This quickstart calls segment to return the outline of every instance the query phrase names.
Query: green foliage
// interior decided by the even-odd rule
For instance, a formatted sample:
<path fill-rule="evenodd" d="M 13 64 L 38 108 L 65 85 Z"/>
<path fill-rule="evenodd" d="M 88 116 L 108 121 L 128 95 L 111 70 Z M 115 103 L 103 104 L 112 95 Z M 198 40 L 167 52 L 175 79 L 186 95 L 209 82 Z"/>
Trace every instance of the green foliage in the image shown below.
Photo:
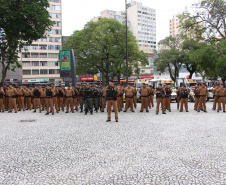
<path fill-rule="evenodd" d="M 196 9 L 196 11 L 195 15 L 187 14 L 182 15 L 182 20 L 186 20 L 182 23 L 182 28 L 191 30 L 199 35 L 200 31 L 203 32 L 205 31 L 205 40 L 210 40 L 208 41 L 215 40 L 219 40 L 223 38 L 226 38 L 226 21 L 225 23 L 226 17 L 226 5 L 225 0 L 204 0 L 199 3 L 192 6 Z M 195 37 L 198 38 L 198 36 Z"/>
<path fill-rule="evenodd" d="M 49 5 L 48 0 L 28 0 L 24 1 L 18 0 L 0 0 L 0 34 L 0 52 L 2 60 L 1 62 L 2 66 L 2 73 L 3 75 L 1 80 L 3 83 L 6 76 L 7 70 L 13 70 L 16 68 L 22 66 L 18 62 L 18 54 L 21 50 L 24 45 L 28 45 L 32 43 L 32 41 L 37 40 L 44 36 L 46 30 L 50 28 L 53 23 L 50 19 L 49 12 L 48 14 L 47 8 Z"/>
<path fill-rule="evenodd" d="M 157 53 L 158 57 L 154 62 L 154 64 L 157 68 L 157 70 L 163 72 L 166 70 L 168 70 L 170 74 L 171 79 L 174 81 L 176 81 L 176 79 L 179 75 L 179 71 L 186 58 L 186 56 L 183 51 L 180 50 L 180 42 L 179 38 L 177 38 L 170 36 L 171 37 L 166 37 L 162 42 L 161 44 L 166 48 L 161 50 Z"/>
<path fill-rule="evenodd" d="M 126 27 L 114 19 L 103 18 L 96 22 L 91 21 L 86 24 L 83 30 L 79 31 L 75 31 L 72 36 L 70 36 L 64 46 L 64 49 L 74 49 L 75 58 L 77 62 L 77 73 L 80 74 L 94 74 L 99 72 L 103 74 L 108 82 L 109 77 L 113 78 L 116 77 L 120 78 L 121 75 L 125 75 L 126 71 L 126 61 L 125 63 L 126 55 Z M 133 74 L 132 73 L 132 68 L 139 72 L 139 68 L 138 61 L 139 61 L 144 65 L 148 63 L 144 53 L 139 50 L 136 40 L 132 33 L 128 31 L 128 59 L 130 67 L 129 70 L 129 75 Z M 92 73 L 91 73 L 90 69 L 92 69 Z"/>

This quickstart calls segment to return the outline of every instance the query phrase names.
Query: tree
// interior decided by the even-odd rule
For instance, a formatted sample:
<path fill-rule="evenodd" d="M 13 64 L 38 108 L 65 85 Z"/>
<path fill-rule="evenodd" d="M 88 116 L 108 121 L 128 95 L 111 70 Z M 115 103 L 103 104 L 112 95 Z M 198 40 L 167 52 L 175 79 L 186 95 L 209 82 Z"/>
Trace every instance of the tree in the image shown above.
<path fill-rule="evenodd" d="M 217 53 L 217 57 L 216 70 L 216 75 L 220 77 L 222 80 L 222 82 L 225 82 L 226 80 L 226 39 L 223 39 L 217 43 L 215 49 Z"/>
<path fill-rule="evenodd" d="M 118 81 L 122 75 L 125 75 L 126 71 L 126 61 L 125 63 L 126 55 L 126 27 L 114 19 L 103 18 L 96 22 L 91 21 L 86 24 L 83 30 L 79 31 L 75 31 L 72 36 L 70 36 L 64 46 L 64 49 L 74 49 L 75 58 L 77 62 L 77 73 L 79 74 L 86 73 L 90 74 L 90 68 L 95 73 L 101 72 L 105 78 L 108 83 L 109 77 L 113 78 L 118 76 Z M 139 67 L 138 63 L 140 62 L 144 65 L 148 63 L 144 53 L 140 51 L 137 44 L 136 39 L 131 32 L 128 32 L 128 47 L 129 59 L 128 57 L 129 65 L 129 75 L 133 74 L 132 73 L 132 69 L 139 71 L 138 67 Z"/>
<path fill-rule="evenodd" d="M 196 9 L 196 11 L 194 15 L 187 13 L 183 15 L 183 19 L 187 19 L 184 21 L 183 28 L 191 29 L 195 31 L 194 27 L 199 28 L 196 31 L 204 30 L 206 39 L 210 41 L 214 39 L 215 40 L 219 40 L 223 38 L 225 39 L 226 37 L 226 5 L 225 0 L 203 0 L 199 3 L 192 6 Z M 202 25 L 202 27 L 198 27 L 197 25 Z"/>
<path fill-rule="evenodd" d="M 196 50 L 192 53 L 190 54 L 189 59 L 192 61 L 196 61 L 197 65 L 197 69 L 200 74 L 202 75 L 203 79 L 206 77 L 214 77 L 216 73 L 216 67 L 217 57 L 218 57 L 216 52 L 213 46 L 211 45 L 205 44 L 207 43 L 202 43 L 200 46 L 200 48 Z"/>
<path fill-rule="evenodd" d="M 174 37 L 170 36 L 171 37 L 166 37 L 162 42 L 161 44 L 166 48 L 164 49 L 163 49 L 158 52 L 157 51 L 158 58 L 154 61 L 154 65 L 156 66 L 158 71 L 165 72 L 163 71 L 168 70 L 170 74 L 171 79 L 175 82 L 176 82 L 176 79 L 179 75 L 179 70 L 180 70 L 183 63 L 186 58 L 186 56 L 183 51 L 181 51 L 180 41 L 178 37 Z"/>
<path fill-rule="evenodd" d="M 24 45 L 31 45 L 32 41 L 37 40 L 42 37 L 47 29 L 50 29 L 53 23 L 50 19 L 49 12 L 48 14 L 47 8 L 49 5 L 48 0 L 28 0 L 24 1 L 18 0 L 0 0 L 0 35 L 0 56 L 1 60 L 0 62 L 2 66 L 2 76 L 1 83 L 3 83 L 5 79 L 8 70 L 14 71 L 15 68 L 20 68 L 21 64 L 18 61 L 18 54 L 21 50 Z"/>

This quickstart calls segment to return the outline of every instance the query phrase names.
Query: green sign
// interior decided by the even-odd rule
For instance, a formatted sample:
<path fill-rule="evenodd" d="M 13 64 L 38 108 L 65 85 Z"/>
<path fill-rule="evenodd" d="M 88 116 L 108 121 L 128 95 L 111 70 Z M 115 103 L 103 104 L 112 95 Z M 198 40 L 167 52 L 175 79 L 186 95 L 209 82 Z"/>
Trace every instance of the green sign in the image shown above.
<path fill-rule="evenodd" d="M 64 51 L 60 51 L 60 70 L 64 71 L 65 70 L 71 70 L 71 54 L 70 50 L 62 50 Z"/>

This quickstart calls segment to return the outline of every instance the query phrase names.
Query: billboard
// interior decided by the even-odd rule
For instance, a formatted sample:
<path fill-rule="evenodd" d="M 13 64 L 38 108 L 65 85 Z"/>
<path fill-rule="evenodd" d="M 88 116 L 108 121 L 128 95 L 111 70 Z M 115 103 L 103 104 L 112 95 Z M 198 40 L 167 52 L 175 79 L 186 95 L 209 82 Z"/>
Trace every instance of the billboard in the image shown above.
<path fill-rule="evenodd" d="M 67 71 L 71 70 L 71 51 L 69 50 L 61 50 L 60 53 L 60 70 L 63 71 Z"/>

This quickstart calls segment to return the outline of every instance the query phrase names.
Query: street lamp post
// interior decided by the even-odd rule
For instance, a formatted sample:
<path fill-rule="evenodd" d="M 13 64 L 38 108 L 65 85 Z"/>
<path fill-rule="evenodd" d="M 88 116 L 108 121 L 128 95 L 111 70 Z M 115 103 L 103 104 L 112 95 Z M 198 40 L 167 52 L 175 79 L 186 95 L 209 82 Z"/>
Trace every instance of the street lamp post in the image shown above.
<path fill-rule="evenodd" d="M 127 21 L 128 17 L 127 16 L 127 0 L 125 0 L 125 4 L 126 14 L 126 87 L 128 84 L 128 34 Z"/>

